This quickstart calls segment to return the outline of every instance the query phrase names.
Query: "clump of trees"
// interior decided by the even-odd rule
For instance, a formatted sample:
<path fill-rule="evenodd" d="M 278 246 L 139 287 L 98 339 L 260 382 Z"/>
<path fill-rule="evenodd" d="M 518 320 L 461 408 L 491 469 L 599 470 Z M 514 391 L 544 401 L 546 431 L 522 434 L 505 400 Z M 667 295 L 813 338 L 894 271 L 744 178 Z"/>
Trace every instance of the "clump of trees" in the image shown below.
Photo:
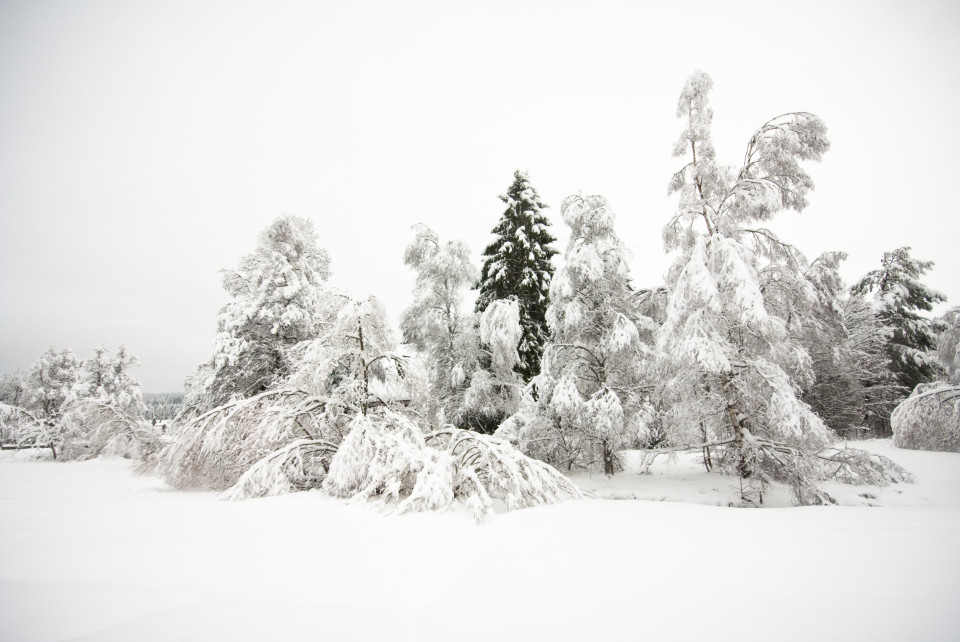
<path fill-rule="evenodd" d="M 229 341 L 218 342 L 216 357 L 200 368 L 188 393 L 191 403 L 170 443 L 141 467 L 160 472 L 173 486 L 225 490 L 225 498 L 239 499 L 313 488 L 334 496 L 397 506 L 401 512 L 464 506 L 480 519 L 490 516 L 496 499 L 512 509 L 581 495 L 575 486 L 547 465 L 523 455 L 507 442 L 450 426 L 446 417 L 464 418 L 480 412 L 487 390 L 479 385 L 479 354 L 488 356 L 487 376 L 513 377 L 520 331 L 517 304 L 495 303 L 481 316 L 479 334 L 471 317 L 460 312 L 460 294 L 477 277 L 466 261 L 467 252 L 461 243 L 441 243 L 434 232 L 419 225 L 405 261 L 418 272 L 415 302 L 403 317 L 404 333 L 420 352 L 414 359 L 399 350 L 377 299 L 356 300 L 324 284 L 327 263 L 304 261 L 290 253 L 271 261 L 245 261 L 244 282 L 262 284 L 256 289 L 226 287 L 235 299 L 226 307 L 256 317 L 265 309 L 246 300 L 290 301 L 290 308 L 272 307 L 269 319 L 312 319 L 299 327 L 303 332 L 284 335 L 283 324 L 233 323 Z M 299 244 L 282 243 L 314 257 L 319 255 L 315 236 L 304 222 L 285 217 L 262 234 L 258 255 L 264 254 L 264 238 L 272 244 L 295 232 Z M 233 364 L 227 344 L 238 354 L 257 345 L 258 354 L 275 350 L 284 368 L 262 372 L 254 379 Z M 279 293 L 291 283 L 310 284 L 310 296 L 283 298 Z M 286 279 L 270 278 L 281 263 Z M 514 340 L 503 343 L 501 331 Z M 495 388 L 511 382 L 497 380 Z M 226 402 L 220 395 L 232 391 Z"/>
<path fill-rule="evenodd" d="M 922 342 L 929 344 L 931 330 L 935 329 L 939 331 L 936 341 L 936 362 L 931 362 L 930 355 L 925 353 L 911 365 L 907 373 L 915 373 L 924 366 L 937 369 L 938 375 L 937 380 L 918 384 L 910 395 L 895 408 L 890 418 L 892 426 L 894 444 L 903 448 L 956 452 L 960 452 L 960 308 L 953 308 L 944 314 L 935 324 L 922 318 L 909 326 L 911 331 L 928 330 Z"/>
<path fill-rule="evenodd" d="M 619 239 L 614 235 L 609 205 L 600 197 L 572 197 L 564 202 L 564 218 L 571 227 L 571 242 L 551 290 L 550 337 L 541 373 L 531 391 L 537 397 L 501 427 L 500 433 L 513 439 L 528 452 L 568 468 L 593 466 L 610 474 L 616 470 L 616 451 L 629 443 L 660 446 L 657 452 L 700 449 L 706 469 L 718 468 L 739 476 L 743 501 L 762 504 L 763 489 L 773 480 L 791 485 L 800 504 L 831 501 L 817 483 L 831 475 L 855 482 L 904 480 L 908 475 L 892 463 L 860 451 L 834 448 L 835 437 L 811 403 L 845 426 L 858 421 L 840 414 L 836 398 L 855 389 L 888 387 L 886 379 L 868 380 L 887 365 L 876 354 L 886 328 L 855 302 L 846 309 L 836 266 L 843 255 L 827 255 L 812 263 L 764 225 L 783 210 L 803 211 L 814 185 L 803 164 L 819 160 L 829 148 L 824 122 L 808 112 L 789 112 L 765 122 L 749 139 L 742 165 L 732 167 L 718 162 L 711 138 L 710 76 L 698 71 L 685 82 L 676 111 L 685 124 L 673 152 L 686 161 L 670 182 L 670 191 L 679 195 L 679 207 L 664 229 L 665 248 L 678 256 L 666 279 L 665 300 L 654 291 L 632 287 Z M 859 412 L 877 401 L 864 392 L 855 401 Z M 814 349 L 826 344 L 832 352 L 813 355 Z"/>
<path fill-rule="evenodd" d="M 156 435 L 145 423 L 141 384 L 129 372 L 138 362 L 122 345 L 112 357 L 103 347 L 96 347 L 93 358 L 82 361 L 69 349 L 58 350 L 51 348 L 25 373 L 6 374 L 0 382 L 0 424 L 4 448 L 50 448 L 55 458 L 68 459 L 83 459 L 105 454 L 135 457 L 156 444 Z"/>
<path fill-rule="evenodd" d="M 676 109 L 683 126 L 673 150 L 682 163 L 668 184 L 679 205 L 663 229 L 664 247 L 675 259 L 661 287 L 638 287 L 632 280 L 625 244 L 617 233 L 613 208 L 602 195 L 567 197 L 559 208 L 570 239 L 558 257 L 540 197 L 526 174 L 518 171 L 502 199 L 505 207 L 477 269 L 463 240 L 444 240 L 428 226 L 417 224 L 403 257 L 416 279 L 411 304 L 401 315 L 402 346 L 398 344 L 376 298 L 356 299 L 329 286 L 330 261 L 308 219 L 280 216 L 259 235 L 255 249 L 222 277 L 229 300 L 219 313 L 213 355 L 189 377 L 172 432 L 162 448 L 145 448 L 143 398 L 128 371 L 135 361 L 123 350 L 81 362 L 69 351 L 49 351 L 27 374 L 6 376 L 0 383 L 0 414 L 6 443 L 49 446 L 71 458 L 104 452 L 143 453 L 142 470 L 158 471 L 175 487 L 216 489 L 232 500 L 309 489 L 352 500 L 389 505 L 400 512 L 465 507 L 484 519 L 498 502 L 513 509 L 581 495 L 557 469 L 618 473 L 623 449 L 644 448 L 648 458 L 676 451 L 698 451 L 706 468 L 734 475 L 740 482 L 742 503 L 760 505 L 769 483 L 790 485 L 801 505 L 833 501 L 820 485 L 826 479 L 875 484 L 907 481 L 910 474 L 888 459 L 840 444 L 837 437 L 893 435 L 897 446 L 957 451 L 960 314 L 956 308 L 936 322 L 925 317 L 944 298 L 919 281 L 933 263 L 912 258 L 908 246 L 884 254 L 881 266 L 848 288 L 839 274 L 844 252 L 827 252 L 811 261 L 767 226 L 777 215 L 805 210 L 815 185 L 807 169 L 830 149 L 824 121 L 809 112 L 788 112 L 766 121 L 749 137 L 741 164 L 720 162 L 712 142 L 711 78 L 700 70 L 685 81 Z M 479 291 L 474 309 L 464 303 L 471 287 Z"/>

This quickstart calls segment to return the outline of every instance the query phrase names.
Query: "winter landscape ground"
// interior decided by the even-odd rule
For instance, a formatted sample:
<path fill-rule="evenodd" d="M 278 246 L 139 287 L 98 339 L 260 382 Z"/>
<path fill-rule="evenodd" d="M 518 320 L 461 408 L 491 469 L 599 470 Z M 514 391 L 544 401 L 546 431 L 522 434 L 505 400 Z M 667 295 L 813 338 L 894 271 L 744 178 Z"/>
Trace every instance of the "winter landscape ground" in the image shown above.
<path fill-rule="evenodd" d="M 894 458 L 915 473 L 916 483 L 885 487 L 826 486 L 840 506 L 743 509 L 724 505 L 738 497 L 735 477 L 701 473 L 693 459 L 658 460 L 649 475 L 579 476 L 575 481 L 598 498 L 500 514 L 481 526 L 462 513 L 384 515 L 369 506 L 334 500 L 312 492 L 238 502 L 220 501 L 214 492 L 175 492 L 157 478 L 134 476 L 132 461 L 110 458 L 64 463 L 35 460 L 40 451 L 1 454 L 0 465 L 0 639 L 21 641 L 86 640 L 536 640 L 639 639 L 680 640 L 952 640 L 960 633 L 954 609 L 960 590 L 960 555 L 955 542 L 960 526 L 960 454 L 899 450 L 886 441 L 870 441 L 867 448 Z M 774 490 L 767 496 L 767 505 L 790 502 Z"/>

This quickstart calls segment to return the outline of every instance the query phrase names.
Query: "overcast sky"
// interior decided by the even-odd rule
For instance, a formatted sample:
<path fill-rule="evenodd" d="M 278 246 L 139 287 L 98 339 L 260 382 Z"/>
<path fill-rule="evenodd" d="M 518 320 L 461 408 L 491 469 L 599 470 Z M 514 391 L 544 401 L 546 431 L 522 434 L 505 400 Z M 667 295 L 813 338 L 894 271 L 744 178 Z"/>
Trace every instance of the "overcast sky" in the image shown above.
<path fill-rule="evenodd" d="M 334 282 L 356 296 L 379 295 L 395 321 L 408 303 L 413 279 L 401 260 L 413 223 L 424 222 L 446 239 L 464 239 L 478 259 L 503 208 L 497 197 L 510 185 L 513 169 L 527 170 L 545 202 L 557 236 L 565 237 L 558 205 L 568 193 L 604 194 L 617 212 L 619 232 L 633 250 L 632 275 L 639 285 L 661 285 L 667 264 L 660 233 L 677 202 L 666 194 L 667 181 L 682 163 L 670 155 L 680 129 L 675 102 L 686 77 L 698 67 L 713 76 L 714 133 L 720 161 L 738 163 L 754 129 L 784 111 L 811 110 L 827 122 L 832 148 L 822 163 L 809 168 L 817 186 L 806 212 L 782 214 L 775 228 L 812 258 L 824 250 L 842 249 L 851 255 L 843 270 L 849 282 L 878 266 L 883 251 L 910 244 L 914 256 L 937 262 L 925 281 L 960 305 L 960 227 L 956 193 L 960 168 L 960 2 L 521 2 L 184 2 L 0 1 L 0 373 L 27 368 L 50 346 L 71 347 L 84 359 L 96 345 L 125 345 L 142 360 L 137 373 L 148 392 L 181 390 L 184 377 L 211 353 L 217 311 L 226 300 L 218 274 L 254 248 L 257 232 L 283 212 L 311 218 L 332 258 Z"/>

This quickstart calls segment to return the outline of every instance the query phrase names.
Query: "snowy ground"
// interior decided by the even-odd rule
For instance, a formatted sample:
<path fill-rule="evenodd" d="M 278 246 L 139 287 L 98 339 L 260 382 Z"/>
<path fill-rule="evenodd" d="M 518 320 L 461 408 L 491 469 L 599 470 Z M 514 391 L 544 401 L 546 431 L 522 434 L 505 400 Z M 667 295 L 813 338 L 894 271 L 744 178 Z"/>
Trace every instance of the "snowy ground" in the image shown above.
<path fill-rule="evenodd" d="M 461 514 L 388 516 L 309 493 L 235 503 L 219 502 L 215 494 L 172 492 L 156 479 L 132 476 L 130 461 L 110 459 L 78 463 L 24 461 L 24 454 L 2 453 L 0 465 L 0 639 L 13 641 L 52 640 L 309 640 L 694 640 L 948 640 L 960 638 L 960 620 L 952 613 L 960 593 L 960 455 L 895 450 L 886 442 L 869 442 L 869 448 L 887 454 L 914 472 L 918 483 L 887 488 L 832 487 L 842 507 L 743 509 L 725 507 L 734 480 L 702 473 L 688 460 L 658 462 L 652 475 L 577 478 L 599 496 L 671 501 L 613 501 L 594 499 L 500 515 L 483 527 Z"/>

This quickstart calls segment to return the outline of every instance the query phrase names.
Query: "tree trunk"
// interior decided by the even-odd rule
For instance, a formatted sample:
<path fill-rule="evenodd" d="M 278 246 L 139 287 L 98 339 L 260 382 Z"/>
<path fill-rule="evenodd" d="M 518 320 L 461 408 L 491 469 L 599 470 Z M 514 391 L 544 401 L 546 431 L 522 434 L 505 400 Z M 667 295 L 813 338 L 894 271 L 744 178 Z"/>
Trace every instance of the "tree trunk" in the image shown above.
<path fill-rule="evenodd" d="M 614 454 L 610 447 L 608 442 L 604 441 L 602 444 L 603 451 L 604 473 L 611 476 L 615 474 L 614 458 Z"/>

